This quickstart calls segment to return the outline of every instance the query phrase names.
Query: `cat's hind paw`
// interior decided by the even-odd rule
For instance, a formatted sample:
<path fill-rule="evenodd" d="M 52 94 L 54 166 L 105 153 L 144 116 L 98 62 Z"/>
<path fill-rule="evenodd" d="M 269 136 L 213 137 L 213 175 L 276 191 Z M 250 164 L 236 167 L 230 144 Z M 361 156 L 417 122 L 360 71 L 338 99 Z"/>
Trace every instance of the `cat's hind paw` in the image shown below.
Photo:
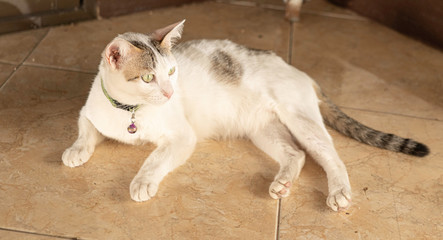
<path fill-rule="evenodd" d="M 351 190 L 347 188 L 343 188 L 341 189 L 329 194 L 329 195 L 326 202 L 327 204 L 332 210 L 337 211 L 345 210 L 350 207 L 351 203 L 352 203 L 351 198 Z"/>
<path fill-rule="evenodd" d="M 83 147 L 73 146 L 65 150 L 62 156 L 62 160 L 64 164 L 65 165 L 69 167 L 76 167 L 82 165 L 88 161 L 92 154 L 92 151 L 89 151 L 85 148 Z"/>
<path fill-rule="evenodd" d="M 276 180 L 270 184 L 269 192 L 270 196 L 274 199 L 278 199 L 289 196 L 290 192 L 290 188 L 292 184 L 290 181 L 278 180 Z"/>
<path fill-rule="evenodd" d="M 154 197 L 157 192 L 158 188 L 158 184 L 153 183 L 149 182 L 142 182 L 144 181 L 134 179 L 131 183 L 130 186 L 130 194 L 132 199 L 137 202 L 141 202 L 146 201 Z"/>

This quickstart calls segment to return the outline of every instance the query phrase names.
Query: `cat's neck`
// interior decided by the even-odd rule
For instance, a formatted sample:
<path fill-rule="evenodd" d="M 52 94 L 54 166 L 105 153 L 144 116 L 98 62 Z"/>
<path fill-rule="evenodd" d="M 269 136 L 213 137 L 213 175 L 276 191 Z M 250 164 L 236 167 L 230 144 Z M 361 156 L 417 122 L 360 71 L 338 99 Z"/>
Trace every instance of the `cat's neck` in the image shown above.
<path fill-rule="evenodd" d="M 110 73 L 103 69 L 102 68 L 99 72 L 96 80 L 100 86 L 99 90 L 102 95 L 108 99 L 111 103 L 113 100 L 118 102 L 124 105 L 132 106 L 141 105 L 141 103 L 133 98 L 133 94 L 126 92 L 124 86 L 119 86 L 119 78 L 115 74 L 117 73 Z"/>
<path fill-rule="evenodd" d="M 100 77 L 100 83 L 102 91 L 105 96 L 109 101 L 113 107 L 123 110 L 128 111 L 134 113 L 143 105 L 140 104 L 133 105 L 122 103 L 115 99 L 109 94 L 104 85 L 103 79 L 104 78 Z"/>

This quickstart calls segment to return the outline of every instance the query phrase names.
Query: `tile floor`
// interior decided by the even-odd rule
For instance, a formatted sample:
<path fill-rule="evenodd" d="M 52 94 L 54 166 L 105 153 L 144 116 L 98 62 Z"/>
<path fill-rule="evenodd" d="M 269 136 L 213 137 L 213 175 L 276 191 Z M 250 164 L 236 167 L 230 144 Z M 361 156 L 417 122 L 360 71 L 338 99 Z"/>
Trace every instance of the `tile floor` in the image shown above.
<path fill-rule="evenodd" d="M 344 9 L 337 8 L 324 0 L 311 0 L 303 7 L 302 22 L 291 25 L 283 20 L 283 6 L 280 0 L 260 0 L 258 5 L 253 1 L 214 1 L 138 13 L 115 18 L 22 32 L 0 36 L 0 239 L 443 239 L 443 176 L 443 53 Z M 333 213 L 325 204 L 327 190 L 326 175 L 309 157 L 290 197 L 276 202 L 268 196 L 267 190 L 279 166 L 246 140 L 201 142 L 187 163 L 166 177 L 156 197 L 148 202 L 139 204 L 130 200 L 128 190 L 129 184 L 145 157 L 153 150 L 153 146 L 135 147 L 108 141 L 99 146 L 88 164 L 75 169 L 64 168 L 60 159 L 62 152 L 75 140 L 77 132 L 76 117 L 86 97 L 104 46 L 117 34 L 127 31 L 147 32 L 183 18 L 187 19 L 183 40 L 202 38 L 227 38 L 251 47 L 272 50 L 289 62 L 314 77 L 332 99 L 348 114 L 373 127 L 422 141 L 430 146 L 432 153 L 426 158 L 417 158 L 376 149 L 356 142 L 331 131 L 338 151 L 348 168 L 353 191 L 353 206 L 347 212 Z"/>

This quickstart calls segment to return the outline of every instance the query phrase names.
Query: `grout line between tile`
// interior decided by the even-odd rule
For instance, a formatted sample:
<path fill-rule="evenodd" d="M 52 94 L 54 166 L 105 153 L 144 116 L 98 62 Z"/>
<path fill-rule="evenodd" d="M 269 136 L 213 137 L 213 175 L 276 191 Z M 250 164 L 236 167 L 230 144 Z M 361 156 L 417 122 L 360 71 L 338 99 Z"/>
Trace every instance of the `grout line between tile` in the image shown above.
<path fill-rule="evenodd" d="M 216 0 L 216 2 L 221 3 L 223 3 L 233 5 L 248 7 L 258 7 L 266 9 L 282 11 L 285 11 L 285 5 L 271 4 L 256 2 L 247 1 L 235 0 Z"/>
<path fill-rule="evenodd" d="M 399 218 L 397 208 L 396 199 L 394 194 L 395 193 L 390 190 L 392 195 L 392 197 L 394 208 L 396 222 L 398 234 L 400 240 L 402 239 L 401 234 L 399 223 Z M 391 183 L 393 179 L 392 176 L 390 160 L 389 158 L 388 161 L 389 172 Z"/>
<path fill-rule="evenodd" d="M 281 212 L 281 205 L 282 203 L 281 198 L 280 198 L 277 203 L 277 207 L 276 222 L 275 239 L 275 240 L 279 240 L 280 230 L 279 232 L 280 228 Z"/>
<path fill-rule="evenodd" d="M 328 12 L 323 11 L 305 10 L 302 9 L 301 13 L 303 14 L 307 14 L 320 16 L 334 18 L 338 19 L 349 20 L 365 22 L 369 22 L 369 19 L 356 15 L 341 14 Z"/>
<path fill-rule="evenodd" d="M 18 65 L 18 63 L 10 61 L 0 60 L 0 64 L 14 65 L 14 66 Z"/>
<path fill-rule="evenodd" d="M 46 69 L 57 70 L 73 72 L 83 73 L 92 74 L 96 74 L 97 72 L 98 71 L 87 70 L 71 68 L 63 67 L 59 66 L 49 65 L 34 63 L 25 63 L 27 62 L 23 63 L 23 66 L 27 66 L 31 67 L 42 68 Z"/>
<path fill-rule="evenodd" d="M 275 237 L 275 240 L 279 240 L 280 238 L 280 231 L 281 215 L 282 201 L 281 197 L 278 201 L 277 209 Z M 289 34 L 288 56 L 287 63 L 291 65 L 292 61 L 292 52 L 294 27 L 294 23 L 290 21 L 289 25 L 290 29 Z"/>
<path fill-rule="evenodd" d="M 14 69 L 8 77 L 6 81 L 0 86 L 0 92 L 3 88 L 10 80 L 19 69 L 29 57 L 39 45 L 43 40 L 44 39 L 45 39 L 48 34 L 50 30 L 51 29 L 47 29 L 46 33 L 42 36 L 42 37 L 34 46 L 29 52 L 26 56 Z"/>
<path fill-rule="evenodd" d="M 386 114 L 391 115 L 404 117 L 411 118 L 426 120 L 432 121 L 443 122 L 443 120 L 436 118 L 430 118 L 417 116 L 409 115 L 398 113 L 386 112 L 373 110 L 365 109 L 350 107 L 342 106 L 338 106 L 339 108 L 344 109 L 357 110 L 355 111 L 369 112 L 373 113 Z"/>
<path fill-rule="evenodd" d="M 75 237 L 69 237 L 53 235 L 40 233 L 31 232 L 20 230 L 11 229 L 5 228 L 0 227 L 0 230 L 5 231 L 19 233 L 32 235 L 41 236 L 56 238 L 62 239 L 79 240 L 79 238 Z"/>
<path fill-rule="evenodd" d="M 234 0 L 215 0 L 215 2 L 220 3 L 235 5 L 249 7 L 255 7 L 259 5 L 255 2 L 248 1 Z"/>
<path fill-rule="evenodd" d="M 292 59 L 293 43 L 294 27 L 294 23 L 292 22 L 290 22 L 290 26 L 289 39 L 288 54 L 288 58 L 287 63 L 290 65 L 292 65 Z"/>
<path fill-rule="evenodd" d="M 338 19 L 356 21 L 366 22 L 370 21 L 370 20 L 364 17 L 358 15 L 335 13 L 331 12 L 314 10 L 305 9 L 304 10 L 302 6 L 301 14 L 306 14 Z M 247 7 L 257 7 L 265 9 L 281 11 L 285 11 L 286 9 L 285 5 L 272 4 L 260 3 L 248 1 L 236 0 L 215 0 L 215 2 L 225 4 Z"/>

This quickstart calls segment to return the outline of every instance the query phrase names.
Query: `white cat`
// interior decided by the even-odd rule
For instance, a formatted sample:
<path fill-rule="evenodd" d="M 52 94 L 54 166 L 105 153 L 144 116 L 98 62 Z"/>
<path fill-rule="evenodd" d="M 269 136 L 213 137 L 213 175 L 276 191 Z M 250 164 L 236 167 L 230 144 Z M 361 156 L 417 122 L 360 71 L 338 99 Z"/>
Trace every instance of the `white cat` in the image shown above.
<path fill-rule="evenodd" d="M 346 209 L 351 204 L 351 189 L 346 169 L 334 148 L 332 140 L 325 127 L 323 121 L 342 133 L 370 145 L 423 157 L 429 152 L 426 146 L 415 141 L 376 131 L 360 124 L 343 113 L 322 94 L 318 86 L 310 77 L 284 62 L 281 58 L 269 51 L 250 49 L 225 40 L 203 40 L 187 42 L 174 47 L 174 41 L 180 38 L 184 21 L 157 30 L 149 35 L 137 33 L 126 33 L 118 36 L 107 45 L 102 55 L 102 60 L 87 101 L 80 113 L 78 138 L 73 145 L 64 152 L 62 159 L 66 166 L 74 167 L 87 163 L 97 144 L 106 137 L 130 144 L 156 143 L 157 147 L 146 160 L 129 186 L 131 198 L 136 201 L 146 201 L 154 196 L 162 179 L 170 172 L 185 162 L 192 153 L 197 141 L 209 138 L 230 138 L 247 137 L 259 148 L 280 163 L 280 169 L 270 187 L 269 194 L 275 199 L 288 196 L 291 184 L 298 176 L 305 162 L 305 150 L 322 166 L 327 174 L 329 191 L 327 203 L 333 210 Z"/>

